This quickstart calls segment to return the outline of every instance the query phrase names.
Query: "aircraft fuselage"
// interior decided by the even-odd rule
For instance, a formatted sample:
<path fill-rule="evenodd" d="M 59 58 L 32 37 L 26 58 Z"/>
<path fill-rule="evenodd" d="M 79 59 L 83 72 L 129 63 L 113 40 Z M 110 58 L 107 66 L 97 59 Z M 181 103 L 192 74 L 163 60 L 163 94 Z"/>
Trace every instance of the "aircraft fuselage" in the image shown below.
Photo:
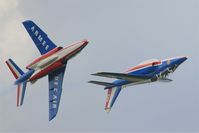
<path fill-rule="evenodd" d="M 30 75 L 27 74 L 28 81 L 33 82 L 40 78 L 41 78 L 54 71 L 60 68 L 65 66 L 68 60 L 69 60 L 80 52 L 88 43 L 87 39 L 82 41 L 78 42 L 70 45 L 64 48 L 60 47 L 57 47 L 45 54 L 35 60 L 26 67 L 26 68 L 30 70 L 27 73 L 30 71 L 35 71 L 31 73 L 32 75 L 28 74 Z"/>
<path fill-rule="evenodd" d="M 125 87 L 136 85 L 148 83 L 154 82 L 160 80 L 166 79 L 166 78 L 169 74 L 174 72 L 179 65 L 184 62 L 187 58 L 188 57 L 177 57 L 173 58 L 157 61 L 152 62 L 148 63 L 144 63 L 136 66 L 126 71 L 129 75 L 144 75 L 152 78 L 150 78 L 150 79 L 138 82 L 132 82 L 124 80 L 116 80 L 112 83 L 119 85 L 120 86 L 122 86 L 122 88 L 127 88 Z"/>

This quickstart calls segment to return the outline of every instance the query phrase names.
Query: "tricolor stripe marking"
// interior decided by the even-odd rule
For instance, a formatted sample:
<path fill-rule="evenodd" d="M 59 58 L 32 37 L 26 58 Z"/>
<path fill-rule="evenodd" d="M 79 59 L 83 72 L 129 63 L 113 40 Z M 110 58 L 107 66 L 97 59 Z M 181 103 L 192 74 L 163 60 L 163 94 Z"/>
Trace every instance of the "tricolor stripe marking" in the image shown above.
<path fill-rule="evenodd" d="M 162 62 L 160 61 L 156 62 L 155 62 L 143 64 L 133 67 L 127 70 L 126 73 L 132 72 L 138 70 L 152 66 L 157 66 L 162 64 Z"/>
<path fill-rule="evenodd" d="M 17 69 L 17 67 L 16 69 L 10 60 L 9 60 L 7 61 L 6 62 L 6 63 L 13 74 L 16 79 L 20 77 L 21 74 L 20 73 Z"/>

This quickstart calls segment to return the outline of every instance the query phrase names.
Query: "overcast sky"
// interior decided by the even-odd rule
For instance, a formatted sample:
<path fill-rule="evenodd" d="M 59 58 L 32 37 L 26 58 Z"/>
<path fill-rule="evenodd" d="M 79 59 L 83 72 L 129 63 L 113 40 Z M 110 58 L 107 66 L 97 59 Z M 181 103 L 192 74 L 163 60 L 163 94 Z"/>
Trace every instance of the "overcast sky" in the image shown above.
<path fill-rule="evenodd" d="M 61 0 L 57 1 L 51 0 L 0 0 L 0 94 L 0 131 L 49 131 L 53 132 L 64 131 L 93 131 L 117 131 L 121 132 L 128 131 L 134 132 L 141 131 L 145 132 L 178 131 L 190 132 L 193 131 L 199 131 L 199 93 L 198 89 L 199 83 L 199 65 L 198 61 L 199 53 L 199 0 L 88 0 Z M 56 118 L 50 122 L 48 120 L 48 86 L 47 77 L 43 78 L 32 85 L 28 83 L 24 104 L 21 108 L 16 108 L 16 86 L 13 85 L 14 78 L 5 64 L 5 60 L 12 58 L 25 72 L 25 66 L 40 55 L 23 26 L 21 22 L 29 19 L 38 24 L 58 46 L 66 46 L 76 41 L 87 39 L 91 42 L 78 56 L 68 62 L 65 75 L 61 101 L 58 114 Z M 99 80 L 111 82 L 111 79 L 90 76 L 90 74 L 100 71 L 122 72 L 127 69 L 145 60 L 153 58 L 161 59 L 183 55 L 190 57 L 170 76 L 174 81 L 170 83 L 155 83 L 129 87 L 121 92 L 114 106 L 108 115 L 104 110 L 106 94 L 102 87 L 87 83 L 88 80 Z"/>

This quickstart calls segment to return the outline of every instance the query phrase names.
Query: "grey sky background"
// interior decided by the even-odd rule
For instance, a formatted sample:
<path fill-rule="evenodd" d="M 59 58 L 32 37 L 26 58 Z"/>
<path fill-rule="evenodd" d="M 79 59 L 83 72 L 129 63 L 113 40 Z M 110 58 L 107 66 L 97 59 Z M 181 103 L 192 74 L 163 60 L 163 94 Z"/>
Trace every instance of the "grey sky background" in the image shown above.
<path fill-rule="evenodd" d="M 97 0 L 61 0 L 57 1 L 49 0 L 1 0 L 0 3 L 0 72 L 0 90 L 6 92 L 0 95 L 0 131 L 49 131 L 53 132 L 64 131 L 109 131 L 117 131 L 122 132 L 127 131 L 136 132 L 140 131 L 147 132 L 161 131 L 168 132 L 182 131 L 187 132 L 199 131 L 199 104 L 198 77 L 199 73 L 198 69 L 199 65 L 198 61 L 199 53 L 199 0 Z M 25 71 L 25 66 L 40 55 L 34 44 L 25 30 L 21 22 L 28 19 L 31 19 L 40 26 L 57 45 L 61 46 L 65 46 L 73 42 L 83 39 L 88 39 L 91 43 L 77 56 L 68 62 L 64 80 L 62 96 L 59 111 L 57 117 L 52 121 L 48 123 L 48 86 L 47 77 L 43 78 L 32 85 L 28 84 L 24 104 L 21 108 L 16 108 L 16 86 L 13 85 L 14 78 L 4 63 L 6 59 L 11 58 Z M 175 73 L 169 76 L 174 80 L 172 83 L 155 83 L 129 87 L 121 92 L 114 106 L 108 115 L 104 110 L 106 93 L 101 86 L 96 86 L 86 82 L 92 79 L 111 82 L 111 79 L 90 76 L 90 74 L 100 71 L 122 72 L 127 69 L 145 60 L 152 58 L 157 58 L 161 59 L 182 55 L 188 56 L 190 58 L 178 68 Z"/>

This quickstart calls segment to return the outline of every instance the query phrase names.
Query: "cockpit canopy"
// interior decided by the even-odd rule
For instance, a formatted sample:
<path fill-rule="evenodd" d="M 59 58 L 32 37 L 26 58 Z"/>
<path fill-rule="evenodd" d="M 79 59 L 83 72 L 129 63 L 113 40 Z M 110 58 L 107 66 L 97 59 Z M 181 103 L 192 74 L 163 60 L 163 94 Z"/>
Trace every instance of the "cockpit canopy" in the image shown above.
<path fill-rule="evenodd" d="M 138 64 L 138 65 L 127 70 L 126 72 L 129 72 L 134 71 L 138 69 L 150 66 L 157 66 L 162 63 L 162 61 L 158 59 L 149 59 L 151 60 L 147 60 Z M 154 67 L 154 70 L 150 69 L 153 71 L 156 69 Z"/>
<path fill-rule="evenodd" d="M 144 61 L 138 64 L 139 65 L 152 64 L 152 66 L 156 65 L 161 63 L 161 60 L 157 59 L 151 59 Z"/>

